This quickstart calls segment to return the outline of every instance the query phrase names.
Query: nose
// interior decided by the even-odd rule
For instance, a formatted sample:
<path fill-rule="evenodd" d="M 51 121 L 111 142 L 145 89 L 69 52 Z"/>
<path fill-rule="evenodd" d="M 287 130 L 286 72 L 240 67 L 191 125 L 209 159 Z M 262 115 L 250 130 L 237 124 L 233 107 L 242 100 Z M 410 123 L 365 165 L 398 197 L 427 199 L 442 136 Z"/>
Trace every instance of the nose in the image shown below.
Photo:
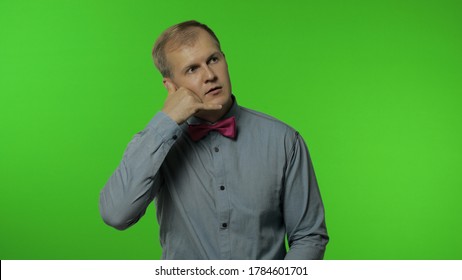
<path fill-rule="evenodd" d="M 217 80 L 217 76 L 216 76 L 214 71 L 207 65 L 205 68 L 205 74 L 204 72 L 205 78 L 205 83 L 213 82 Z"/>

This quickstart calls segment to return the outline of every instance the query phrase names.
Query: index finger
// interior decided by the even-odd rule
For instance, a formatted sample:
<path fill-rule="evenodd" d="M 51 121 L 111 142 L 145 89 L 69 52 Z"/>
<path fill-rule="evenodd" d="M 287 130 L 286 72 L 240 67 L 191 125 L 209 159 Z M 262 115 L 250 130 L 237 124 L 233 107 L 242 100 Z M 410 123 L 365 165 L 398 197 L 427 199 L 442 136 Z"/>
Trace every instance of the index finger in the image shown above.
<path fill-rule="evenodd" d="M 208 103 L 199 103 L 198 105 L 198 109 L 201 110 L 207 110 L 205 111 L 212 110 L 218 110 L 222 109 L 222 105 L 218 104 Z"/>

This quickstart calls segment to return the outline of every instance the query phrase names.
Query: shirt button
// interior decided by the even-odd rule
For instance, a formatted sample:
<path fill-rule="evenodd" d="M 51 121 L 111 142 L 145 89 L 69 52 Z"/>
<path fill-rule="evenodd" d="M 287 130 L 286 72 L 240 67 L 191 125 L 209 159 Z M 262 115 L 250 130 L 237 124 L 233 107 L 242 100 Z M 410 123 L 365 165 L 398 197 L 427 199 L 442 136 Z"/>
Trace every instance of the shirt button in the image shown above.
<path fill-rule="evenodd" d="M 174 140 L 176 140 L 178 138 L 177 135 L 175 135 L 171 138 Z"/>
<path fill-rule="evenodd" d="M 222 226 L 223 228 L 227 228 L 227 223 L 223 223 Z"/>
<path fill-rule="evenodd" d="M 219 152 L 219 148 L 217 147 L 215 147 L 214 150 L 215 152 Z"/>
<path fill-rule="evenodd" d="M 225 187 L 224 186 L 220 186 L 220 190 L 223 190 L 221 191 L 225 190 Z"/>

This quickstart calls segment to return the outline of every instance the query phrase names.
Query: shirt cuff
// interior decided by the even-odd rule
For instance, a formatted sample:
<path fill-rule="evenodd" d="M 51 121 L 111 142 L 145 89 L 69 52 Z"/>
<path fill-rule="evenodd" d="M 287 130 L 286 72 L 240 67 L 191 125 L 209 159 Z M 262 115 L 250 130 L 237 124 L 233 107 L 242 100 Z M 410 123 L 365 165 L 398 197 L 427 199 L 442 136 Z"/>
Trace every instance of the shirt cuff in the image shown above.
<path fill-rule="evenodd" d="M 146 128 L 147 130 L 152 132 L 162 137 L 165 142 L 173 141 L 177 140 L 181 136 L 183 132 L 179 125 L 167 115 L 164 112 L 160 111 L 151 119 Z"/>

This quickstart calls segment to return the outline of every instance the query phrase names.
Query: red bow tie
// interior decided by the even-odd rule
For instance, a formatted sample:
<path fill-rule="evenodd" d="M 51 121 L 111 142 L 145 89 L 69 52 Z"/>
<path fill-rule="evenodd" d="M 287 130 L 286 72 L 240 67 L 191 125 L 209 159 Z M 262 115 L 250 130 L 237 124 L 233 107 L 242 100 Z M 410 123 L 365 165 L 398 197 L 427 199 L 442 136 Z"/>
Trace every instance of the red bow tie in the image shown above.
<path fill-rule="evenodd" d="M 219 121 L 214 124 L 210 125 L 206 124 L 193 124 L 189 125 L 188 130 L 190 136 L 193 141 L 197 141 L 201 139 L 207 135 L 210 131 L 214 130 L 220 132 L 224 136 L 234 139 L 236 138 L 236 133 L 235 116 Z"/>

